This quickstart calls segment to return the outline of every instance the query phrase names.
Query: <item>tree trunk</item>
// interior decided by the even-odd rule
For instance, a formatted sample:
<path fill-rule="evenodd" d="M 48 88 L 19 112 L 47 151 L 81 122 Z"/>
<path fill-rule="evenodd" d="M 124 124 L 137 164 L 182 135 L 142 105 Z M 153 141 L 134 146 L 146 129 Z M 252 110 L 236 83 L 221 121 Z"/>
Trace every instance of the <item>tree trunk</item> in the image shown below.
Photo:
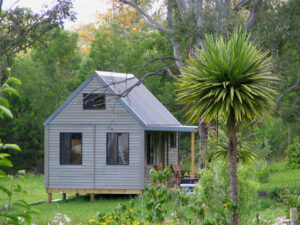
<path fill-rule="evenodd" d="M 228 154 L 229 171 L 230 185 L 230 199 L 235 202 L 236 206 L 237 206 L 238 202 L 238 193 L 237 172 L 237 140 L 235 124 L 236 123 L 235 116 L 233 109 L 231 109 L 231 112 L 229 116 L 228 123 L 229 133 Z M 233 207 L 235 209 L 231 214 L 231 221 L 232 225 L 238 225 L 239 223 L 238 216 L 237 207 Z"/>

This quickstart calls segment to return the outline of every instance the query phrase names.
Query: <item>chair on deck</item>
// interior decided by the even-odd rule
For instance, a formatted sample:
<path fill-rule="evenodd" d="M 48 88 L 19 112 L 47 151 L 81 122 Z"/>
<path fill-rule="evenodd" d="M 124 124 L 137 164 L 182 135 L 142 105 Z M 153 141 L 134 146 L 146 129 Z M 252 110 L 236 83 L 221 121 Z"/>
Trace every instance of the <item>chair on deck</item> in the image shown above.
<path fill-rule="evenodd" d="M 190 173 L 189 171 L 185 171 L 183 170 L 181 165 L 179 164 L 172 164 L 171 169 L 172 167 L 172 171 L 174 175 L 174 184 L 172 185 L 178 185 L 179 187 L 181 180 L 181 179 L 190 178 L 191 176 L 190 177 Z"/>

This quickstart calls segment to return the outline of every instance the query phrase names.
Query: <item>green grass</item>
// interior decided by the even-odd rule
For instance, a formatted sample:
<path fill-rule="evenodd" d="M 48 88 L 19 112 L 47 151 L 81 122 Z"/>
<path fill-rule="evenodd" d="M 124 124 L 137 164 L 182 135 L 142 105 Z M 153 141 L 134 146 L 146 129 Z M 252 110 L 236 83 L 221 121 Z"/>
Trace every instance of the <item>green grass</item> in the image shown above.
<path fill-rule="evenodd" d="M 80 198 L 73 198 L 76 196 L 73 194 L 67 194 L 67 201 L 52 202 L 51 204 L 44 203 L 37 205 L 32 206 L 32 208 L 37 209 L 40 213 L 36 215 L 33 222 L 36 224 L 46 224 L 54 218 L 56 213 L 66 214 L 72 220 L 71 224 L 77 224 L 81 222 L 86 222 L 94 216 L 96 216 L 98 211 L 108 212 L 112 211 L 119 203 L 124 203 L 129 202 L 130 198 L 122 196 L 105 196 L 98 198 L 93 202 L 89 202 L 89 196 L 85 195 L 80 195 Z M 47 201 L 48 196 L 45 190 L 44 183 L 44 176 L 42 175 L 37 176 L 30 174 L 21 177 L 17 177 L 13 180 L 9 178 L 7 178 L 1 181 L 1 185 L 4 184 L 4 186 L 9 187 L 13 183 L 17 184 L 21 184 L 23 188 L 27 193 L 19 193 L 17 192 L 12 195 L 12 202 L 16 200 L 24 200 L 29 204 L 43 201 Z M 2 192 L 0 192 L 0 205 L 8 202 L 8 197 Z M 54 199 L 61 199 L 61 194 L 53 194 L 52 197 Z"/>
<path fill-rule="evenodd" d="M 296 169 L 294 169 L 288 168 L 284 162 L 273 164 L 270 167 L 270 178 L 269 182 L 262 184 L 261 185 L 260 189 L 266 191 L 271 191 L 274 187 L 278 186 L 282 186 L 290 188 L 294 188 L 298 186 L 300 186 L 300 168 Z"/>
<path fill-rule="evenodd" d="M 1 181 L 2 182 L 0 183 L 5 185 L 3 186 L 10 187 L 13 183 L 22 185 L 23 189 L 28 193 L 14 193 L 12 196 L 12 201 L 19 199 L 25 200 L 29 204 L 41 201 L 46 201 L 47 199 L 47 194 L 45 190 L 44 183 L 44 176 L 42 175 L 36 176 L 32 174 L 27 174 L 27 175 L 20 177 L 16 177 L 15 179 L 7 178 Z M 4 193 L 0 192 L 0 203 L 3 201 L 7 201 L 7 197 Z M 52 199 L 57 199 L 61 198 L 61 194 L 54 194 Z"/>
<path fill-rule="evenodd" d="M 274 163 L 270 165 L 270 180 L 266 183 L 262 183 L 260 187 L 260 191 L 265 191 L 269 193 L 272 190 L 276 187 L 281 186 L 288 187 L 286 188 L 293 189 L 296 187 L 300 187 L 300 169 L 292 169 L 287 167 L 285 162 L 278 163 Z M 269 198 L 261 198 L 258 206 L 257 207 L 257 211 L 259 211 L 260 217 L 263 224 L 272 224 L 276 222 L 276 218 L 283 216 L 288 216 L 288 208 L 281 203 L 277 203 L 276 201 Z"/>
<path fill-rule="evenodd" d="M 35 218 L 33 223 L 40 224 L 46 224 L 53 219 L 56 213 L 60 213 L 68 216 L 71 220 L 71 224 L 75 224 L 84 223 L 96 216 L 99 211 L 104 212 L 110 212 L 120 203 L 127 203 L 130 199 L 127 197 L 117 197 L 105 198 L 101 197 L 90 203 L 88 196 L 84 197 L 81 196 L 80 198 L 74 199 L 58 202 L 54 202 L 50 204 L 42 204 L 34 206 L 33 207 L 41 212 Z"/>
<path fill-rule="evenodd" d="M 45 203 L 33 206 L 32 207 L 40 212 L 40 214 L 36 215 L 34 219 L 34 224 L 46 224 L 53 219 L 56 213 L 66 214 L 72 220 L 71 224 L 85 223 L 96 215 L 100 211 L 110 213 L 120 203 L 128 203 L 130 199 L 129 197 L 119 196 L 98 196 L 94 202 L 89 202 L 89 196 L 80 195 L 80 198 L 74 198 L 74 195 L 67 194 L 67 198 L 71 198 L 65 201 L 55 202 L 51 204 Z M 262 184 L 260 189 L 268 192 L 278 185 L 290 187 L 300 186 L 300 169 L 291 169 L 286 167 L 284 163 L 277 163 L 270 166 L 270 179 L 268 183 Z M 29 174 L 25 176 L 25 183 L 19 177 L 12 182 L 21 183 L 28 194 L 20 193 L 15 193 L 13 196 L 13 200 L 22 199 L 29 203 L 33 203 L 47 200 L 47 194 L 44 187 L 44 175 L 36 176 Z M 286 207 L 269 198 L 262 198 L 257 205 L 256 211 L 260 216 L 262 224 L 271 224 L 276 222 L 276 218 L 282 216 L 287 215 L 287 211 Z M 7 201 L 7 196 L 0 192 L 0 205 Z M 10 179 L 5 179 L 0 182 L 8 187 L 12 181 Z M 61 199 L 61 194 L 53 194 L 53 199 Z M 138 197 L 136 207 L 140 207 L 140 202 Z M 254 214 L 251 218 L 255 218 Z"/>

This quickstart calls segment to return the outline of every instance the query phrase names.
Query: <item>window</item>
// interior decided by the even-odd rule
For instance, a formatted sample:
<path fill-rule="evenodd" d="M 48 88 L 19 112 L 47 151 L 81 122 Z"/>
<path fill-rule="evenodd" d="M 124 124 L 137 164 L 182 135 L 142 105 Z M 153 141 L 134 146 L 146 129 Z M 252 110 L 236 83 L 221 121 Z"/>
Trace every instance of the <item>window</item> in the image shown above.
<path fill-rule="evenodd" d="M 147 160 L 147 164 L 149 165 L 153 165 L 154 151 L 154 137 L 152 133 L 146 133 L 146 141 L 147 145 L 146 148 Z"/>
<path fill-rule="evenodd" d="M 129 134 L 127 133 L 107 133 L 107 164 L 110 165 L 128 165 L 129 163 Z"/>
<path fill-rule="evenodd" d="M 60 133 L 60 164 L 65 165 L 81 165 L 82 163 L 82 134 L 80 133 Z"/>
<path fill-rule="evenodd" d="M 105 100 L 105 95 L 103 94 L 97 94 L 93 93 L 93 94 L 84 93 L 83 96 L 83 109 L 105 109 L 106 105 Z"/>
<path fill-rule="evenodd" d="M 176 148 L 176 132 L 171 132 L 170 135 L 170 147 L 172 148 Z"/>

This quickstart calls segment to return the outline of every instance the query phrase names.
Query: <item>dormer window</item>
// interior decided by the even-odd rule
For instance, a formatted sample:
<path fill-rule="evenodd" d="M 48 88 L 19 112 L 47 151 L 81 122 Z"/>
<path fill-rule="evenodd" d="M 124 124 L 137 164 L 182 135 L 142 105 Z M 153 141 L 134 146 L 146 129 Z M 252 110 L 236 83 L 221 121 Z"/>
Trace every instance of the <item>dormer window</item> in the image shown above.
<path fill-rule="evenodd" d="M 105 98 L 105 94 L 101 93 L 84 93 L 83 96 L 83 109 L 92 110 L 90 109 L 101 110 L 105 109 L 106 105 Z"/>

